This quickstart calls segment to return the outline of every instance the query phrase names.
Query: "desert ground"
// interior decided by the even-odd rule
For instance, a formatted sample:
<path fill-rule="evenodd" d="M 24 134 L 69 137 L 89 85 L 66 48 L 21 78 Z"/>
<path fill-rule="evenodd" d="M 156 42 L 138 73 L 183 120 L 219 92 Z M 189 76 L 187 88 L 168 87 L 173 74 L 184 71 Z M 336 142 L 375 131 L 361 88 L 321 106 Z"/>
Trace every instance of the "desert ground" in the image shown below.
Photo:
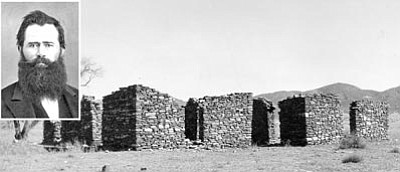
<path fill-rule="evenodd" d="M 152 150 L 113 152 L 104 151 L 84 153 L 77 148 L 62 152 L 49 152 L 45 150 L 38 144 L 42 138 L 42 125 L 36 126 L 32 131 L 27 142 L 12 143 L 13 129 L 3 127 L 0 131 L 0 171 L 89 171 L 93 172 L 100 171 L 109 171 L 113 172 L 126 171 L 208 171 L 212 172 L 223 171 L 296 171 L 300 172 L 313 171 L 369 171 L 373 172 L 380 171 L 400 171 L 400 153 L 391 153 L 396 148 L 400 148 L 400 122 L 398 114 L 392 114 L 390 118 L 390 128 L 389 132 L 390 140 L 378 142 L 366 142 L 366 148 L 362 149 L 338 149 L 339 144 L 298 147 L 289 146 L 275 147 L 261 147 L 253 146 L 246 149 L 235 149 L 231 148 L 211 150 L 185 149 L 177 150 Z M 342 160 L 351 155 L 361 157 L 361 161 L 357 163 L 343 163 Z"/>

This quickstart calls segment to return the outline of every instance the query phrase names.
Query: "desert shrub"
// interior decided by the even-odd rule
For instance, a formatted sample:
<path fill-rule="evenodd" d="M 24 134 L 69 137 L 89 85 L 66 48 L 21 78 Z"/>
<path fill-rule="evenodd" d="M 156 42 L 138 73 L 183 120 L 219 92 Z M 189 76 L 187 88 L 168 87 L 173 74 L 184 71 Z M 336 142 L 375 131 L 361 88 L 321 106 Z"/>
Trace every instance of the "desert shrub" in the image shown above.
<path fill-rule="evenodd" d="M 363 159 L 360 155 L 354 154 L 347 156 L 342 160 L 342 163 L 357 163 L 362 161 Z"/>
<path fill-rule="evenodd" d="M 400 151 L 398 147 L 396 147 L 394 148 L 388 152 L 392 153 L 400 153 Z"/>
<path fill-rule="evenodd" d="M 85 145 L 79 141 L 78 140 L 74 140 L 72 141 L 64 142 L 62 145 L 62 147 L 65 147 L 66 151 L 69 152 L 81 152 L 85 151 L 83 150 Z"/>
<path fill-rule="evenodd" d="M 340 142 L 339 149 L 343 149 L 356 148 L 363 149 L 367 146 L 366 145 L 365 141 L 361 138 L 357 136 L 353 135 L 346 135 Z"/>

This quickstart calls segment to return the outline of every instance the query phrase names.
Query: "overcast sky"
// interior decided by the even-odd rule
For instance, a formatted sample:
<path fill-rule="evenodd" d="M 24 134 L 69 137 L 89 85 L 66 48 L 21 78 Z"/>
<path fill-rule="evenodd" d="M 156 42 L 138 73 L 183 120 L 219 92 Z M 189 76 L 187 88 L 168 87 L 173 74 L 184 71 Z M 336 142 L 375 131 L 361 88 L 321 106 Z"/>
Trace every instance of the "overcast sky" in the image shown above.
<path fill-rule="evenodd" d="M 282 90 L 308 90 L 338 82 L 349 83 L 361 88 L 382 91 L 400 85 L 400 15 L 400 1 L 342 0 L 278 0 L 112 0 L 81 0 L 81 57 L 88 57 L 104 67 L 103 77 L 96 80 L 84 92 L 101 98 L 120 88 L 135 84 L 142 84 L 186 101 L 189 97 L 202 97 L 206 95 L 222 95 L 235 92 L 253 92 L 254 95 Z"/>

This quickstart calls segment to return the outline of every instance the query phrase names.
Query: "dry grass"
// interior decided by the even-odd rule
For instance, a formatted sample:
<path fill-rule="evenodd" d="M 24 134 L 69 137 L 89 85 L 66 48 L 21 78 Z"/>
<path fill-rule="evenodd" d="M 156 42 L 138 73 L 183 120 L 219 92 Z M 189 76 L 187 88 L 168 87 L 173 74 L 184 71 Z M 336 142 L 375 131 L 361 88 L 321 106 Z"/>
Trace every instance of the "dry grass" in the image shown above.
<path fill-rule="evenodd" d="M 41 127 L 37 127 L 33 129 L 29 136 L 30 137 L 26 140 L 20 141 L 15 143 L 14 140 L 14 136 L 15 132 L 12 126 L 7 124 L 7 126 L 3 124 L 0 130 L 0 152 L 5 156 L 16 155 L 20 155 L 24 156 L 29 155 L 41 153 L 46 153 L 46 152 L 39 144 L 41 141 Z M 7 122 L 3 121 L 1 122 L 4 124 Z"/>
<path fill-rule="evenodd" d="M 251 147 L 247 149 L 222 149 L 214 151 L 206 150 L 154 150 L 115 152 L 99 152 L 83 153 L 78 146 L 70 151 L 60 152 L 48 152 L 38 146 L 27 144 L 12 145 L 12 139 L 7 138 L 12 136 L 13 130 L 0 130 L 0 151 L 5 152 L 7 154 L 0 153 L 0 171 L 94 171 L 101 171 L 104 166 L 113 171 L 215 171 L 221 172 L 226 171 L 281 171 L 285 172 L 298 171 L 366 171 L 400 171 L 400 153 L 388 153 L 388 151 L 400 146 L 396 139 L 400 139 L 400 121 L 390 124 L 390 141 L 376 142 L 368 142 L 368 147 L 361 149 L 337 149 L 340 144 L 298 147 Z M 341 163 L 347 155 L 356 155 L 362 158 L 361 163 Z M 35 140 L 35 137 L 41 138 L 41 128 L 36 128 L 32 131 L 39 134 L 32 133 L 29 141 Z M 13 150 L 17 145 L 20 150 Z"/>
<path fill-rule="evenodd" d="M 96 152 L 92 153 L 72 152 L 42 153 L 31 155 L 29 159 L 25 159 L 23 164 L 13 160 L 22 159 L 19 155 L 4 157 L 0 156 L 0 164 L 5 162 L 4 166 L 0 166 L 0 171 L 22 171 L 18 168 L 40 169 L 40 171 L 100 171 L 105 164 L 111 169 L 117 171 L 139 171 L 142 169 L 147 169 L 147 171 L 361 171 L 368 169 L 371 171 L 395 171 L 400 169 L 400 165 L 396 162 L 400 158 L 400 154 L 393 154 L 387 153 L 387 148 L 392 144 L 389 142 L 378 144 L 372 144 L 366 149 L 342 150 L 337 150 L 335 145 L 310 146 L 302 147 L 255 147 L 247 149 L 224 149 L 216 151 L 196 150 L 161 150 L 153 151 L 149 150 L 143 151 L 107 152 Z M 356 154 L 363 158 L 363 163 L 356 163 L 353 165 L 343 165 L 342 160 L 348 154 Z"/>

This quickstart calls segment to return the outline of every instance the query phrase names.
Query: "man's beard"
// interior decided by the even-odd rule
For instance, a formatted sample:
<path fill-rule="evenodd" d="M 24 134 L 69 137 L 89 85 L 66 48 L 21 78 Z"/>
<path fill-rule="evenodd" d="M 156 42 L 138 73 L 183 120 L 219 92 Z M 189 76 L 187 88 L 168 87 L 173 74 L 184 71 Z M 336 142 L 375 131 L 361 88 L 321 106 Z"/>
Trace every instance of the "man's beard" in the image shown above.
<path fill-rule="evenodd" d="M 58 60 L 51 62 L 47 59 L 42 57 L 38 57 L 30 62 L 26 61 L 22 55 L 22 59 L 18 62 L 19 69 L 18 73 L 19 81 L 19 85 L 25 98 L 35 101 L 37 101 L 44 97 L 52 99 L 57 99 L 61 96 L 62 92 L 66 85 L 67 77 L 63 57 L 59 56 Z"/>

